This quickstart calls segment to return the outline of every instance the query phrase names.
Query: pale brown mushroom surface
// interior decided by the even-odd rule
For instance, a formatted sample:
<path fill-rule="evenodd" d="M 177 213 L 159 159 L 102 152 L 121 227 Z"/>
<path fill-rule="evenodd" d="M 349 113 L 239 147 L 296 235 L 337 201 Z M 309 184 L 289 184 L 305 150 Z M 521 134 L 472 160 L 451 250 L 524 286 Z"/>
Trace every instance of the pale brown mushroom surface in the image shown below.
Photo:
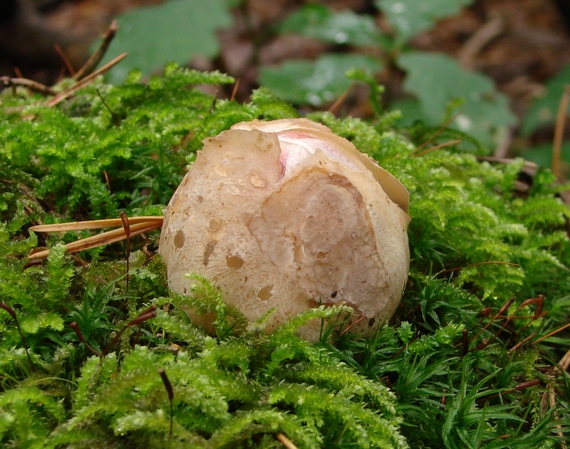
<path fill-rule="evenodd" d="M 188 294 L 192 282 L 185 274 L 197 272 L 214 282 L 221 290 L 226 301 L 252 321 L 258 319 L 274 308 L 267 322 L 267 330 L 271 331 L 290 317 L 320 304 L 347 304 L 356 309 L 351 321 L 361 320 L 350 330 L 368 335 L 392 316 L 398 305 L 408 276 L 409 260 L 407 229 L 409 218 L 407 214 L 408 194 L 403 185 L 345 139 L 335 135 L 326 127 L 305 119 L 287 119 L 268 122 L 256 121 L 236 124 L 216 137 L 204 140 L 204 147 L 172 198 L 166 210 L 160 244 L 160 252 L 166 264 L 169 286 L 175 292 Z M 321 323 L 316 320 L 299 330 L 300 335 L 312 340 L 318 339 Z M 208 328 L 212 317 L 190 314 L 196 323 Z"/>

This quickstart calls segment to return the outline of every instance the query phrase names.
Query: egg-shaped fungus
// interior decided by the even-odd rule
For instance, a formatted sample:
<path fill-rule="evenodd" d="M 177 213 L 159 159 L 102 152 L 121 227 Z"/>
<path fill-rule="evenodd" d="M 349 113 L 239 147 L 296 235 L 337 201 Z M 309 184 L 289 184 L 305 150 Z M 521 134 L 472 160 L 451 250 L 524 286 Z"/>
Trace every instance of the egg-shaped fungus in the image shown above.
<path fill-rule="evenodd" d="M 409 271 L 408 226 L 408 192 L 400 182 L 347 140 L 334 134 L 329 128 L 306 119 L 286 119 L 266 122 L 256 121 L 240 123 L 212 138 L 205 139 L 203 148 L 170 201 L 165 214 L 159 251 L 167 267 L 169 289 L 182 294 L 188 293 L 192 281 L 185 274 L 198 273 L 211 280 L 221 291 L 225 300 L 251 321 L 258 319 L 274 308 L 267 321 L 266 330 L 271 331 L 290 317 L 319 305 L 347 304 L 354 309 L 351 331 L 368 335 L 393 315 L 400 301 Z M 320 320 L 314 320 L 299 330 L 299 335 L 312 340 L 318 338 L 321 326 Z M 211 324 L 211 317 L 190 312 L 193 320 L 207 329 Z"/>

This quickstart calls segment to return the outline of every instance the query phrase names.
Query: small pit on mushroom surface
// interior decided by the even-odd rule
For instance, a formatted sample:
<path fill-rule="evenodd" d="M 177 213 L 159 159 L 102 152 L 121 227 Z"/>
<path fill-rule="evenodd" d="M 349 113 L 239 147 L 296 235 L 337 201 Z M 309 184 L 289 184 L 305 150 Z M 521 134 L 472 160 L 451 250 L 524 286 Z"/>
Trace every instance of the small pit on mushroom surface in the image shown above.
<path fill-rule="evenodd" d="M 221 225 L 220 221 L 219 221 L 215 219 L 211 219 L 208 224 L 208 226 L 207 230 L 210 232 L 215 232 L 219 229 Z"/>
<path fill-rule="evenodd" d="M 174 246 L 179 249 L 183 247 L 185 242 L 185 235 L 183 231 L 182 230 L 178 230 L 175 235 L 174 238 Z"/>
<path fill-rule="evenodd" d="M 257 296 L 260 300 L 265 301 L 269 300 L 273 295 L 272 293 L 273 285 L 268 285 L 259 290 L 259 291 Z"/>
<path fill-rule="evenodd" d="M 208 266 L 210 256 L 211 256 L 217 243 L 217 241 L 212 241 L 208 242 L 204 251 L 202 261 L 204 266 Z"/>
<path fill-rule="evenodd" d="M 236 270 L 240 269 L 244 264 L 244 260 L 239 256 L 235 255 L 237 256 L 231 256 L 226 258 L 226 263 L 229 268 Z"/>

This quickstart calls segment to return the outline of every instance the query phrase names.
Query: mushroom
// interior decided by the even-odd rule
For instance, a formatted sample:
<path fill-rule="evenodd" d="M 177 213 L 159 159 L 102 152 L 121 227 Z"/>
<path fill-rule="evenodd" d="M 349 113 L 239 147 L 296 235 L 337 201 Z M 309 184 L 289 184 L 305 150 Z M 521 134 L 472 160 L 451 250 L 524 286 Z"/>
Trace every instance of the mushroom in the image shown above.
<path fill-rule="evenodd" d="M 289 318 L 318 305 L 346 304 L 354 309 L 351 331 L 368 335 L 393 315 L 400 301 L 409 271 L 408 224 L 408 192 L 400 182 L 347 140 L 336 135 L 327 127 L 303 118 L 239 123 L 215 137 L 205 139 L 203 148 L 167 206 L 160 241 L 159 251 L 166 265 L 169 289 L 182 294 L 189 293 L 192 282 L 186 274 L 197 273 L 208 278 L 221 290 L 225 301 L 241 312 L 251 322 L 271 311 L 265 329 L 270 332 Z M 312 340 L 318 339 L 321 325 L 320 320 L 314 320 L 297 331 L 302 337 Z M 189 313 L 196 323 L 208 329 L 211 325 L 211 317 Z"/>

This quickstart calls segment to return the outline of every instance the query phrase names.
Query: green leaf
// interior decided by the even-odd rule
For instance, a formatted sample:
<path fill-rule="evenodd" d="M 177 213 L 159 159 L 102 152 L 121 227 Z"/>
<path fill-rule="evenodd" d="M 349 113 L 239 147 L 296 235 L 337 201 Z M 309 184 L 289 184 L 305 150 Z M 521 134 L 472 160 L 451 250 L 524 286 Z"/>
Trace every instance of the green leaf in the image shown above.
<path fill-rule="evenodd" d="M 570 64 L 568 64 L 555 76 L 546 82 L 545 93 L 533 102 L 533 103 L 523 119 L 521 130 L 523 134 L 528 136 L 542 126 L 551 125 L 555 122 L 565 85 L 570 85 Z"/>
<path fill-rule="evenodd" d="M 333 101 L 341 95 L 350 85 L 350 80 L 345 76 L 348 71 L 354 69 L 362 69 L 372 72 L 379 72 L 381 68 L 381 62 L 372 57 L 358 54 L 325 54 L 314 61 L 300 60 L 290 60 L 278 67 L 262 67 L 260 74 L 261 84 L 273 91 L 282 99 L 299 104 L 309 104 L 315 106 L 319 106 Z"/>
<path fill-rule="evenodd" d="M 427 1 L 405 0 L 375 0 L 375 4 L 385 15 L 388 21 L 393 27 L 398 38 L 403 42 L 407 41 L 421 32 L 431 28 L 438 19 L 449 16 L 456 15 L 462 8 L 471 4 L 473 0 L 433 0 Z"/>
<path fill-rule="evenodd" d="M 364 14 L 357 14 L 349 10 L 334 12 L 322 5 L 309 4 L 292 13 L 281 25 L 280 30 L 281 34 L 294 33 L 337 44 L 347 44 L 368 46 L 380 44 L 381 35 L 372 16 Z"/>
<path fill-rule="evenodd" d="M 401 55 L 399 63 L 408 73 L 404 83 L 405 90 L 415 95 L 419 102 L 421 118 L 429 120 L 428 124 L 435 125 L 440 124 L 445 121 L 456 111 L 451 109 L 458 103 L 463 103 L 457 108 L 460 112 L 452 126 L 472 135 L 488 146 L 493 147 L 499 143 L 507 127 L 514 124 L 516 119 L 508 106 L 508 99 L 496 90 L 491 79 L 483 75 L 462 69 L 455 60 L 447 55 L 423 52 L 410 52 Z"/>
<path fill-rule="evenodd" d="M 131 69 L 138 69 L 146 76 L 167 62 L 188 63 L 194 56 L 215 57 L 220 49 L 215 32 L 219 29 L 231 25 L 232 19 L 224 0 L 171 0 L 160 5 L 140 8 L 123 14 L 117 18 L 120 28 L 103 63 L 107 62 L 121 53 L 129 52 L 128 58 L 113 68 L 108 74 L 109 80 L 116 82 L 123 81 Z"/>

